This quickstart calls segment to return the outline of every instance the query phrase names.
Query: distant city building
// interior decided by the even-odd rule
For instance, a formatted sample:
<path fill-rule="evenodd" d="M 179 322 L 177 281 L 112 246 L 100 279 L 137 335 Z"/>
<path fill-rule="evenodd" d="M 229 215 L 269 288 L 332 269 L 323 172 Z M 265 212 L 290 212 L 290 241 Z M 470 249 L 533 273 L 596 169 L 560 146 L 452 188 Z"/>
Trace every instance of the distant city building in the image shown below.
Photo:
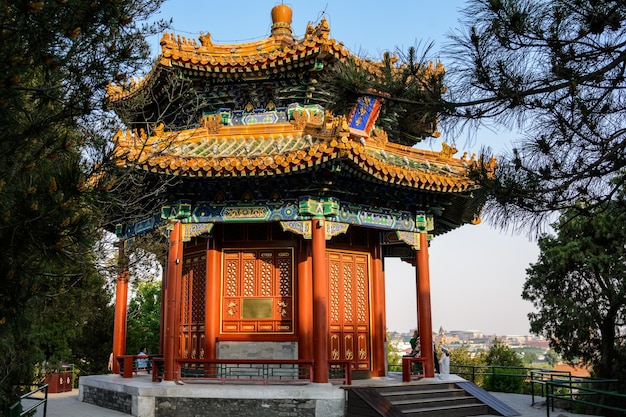
<path fill-rule="evenodd" d="M 462 341 L 469 341 L 475 339 L 483 338 L 483 333 L 477 330 L 467 330 L 463 331 L 457 330 L 447 332 L 446 336 L 447 336 L 455 340 Z"/>
<path fill-rule="evenodd" d="M 446 345 L 453 350 L 465 346 L 469 351 L 474 353 L 487 350 L 493 345 L 495 338 L 497 338 L 507 345 L 513 348 L 522 356 L 525 354 L 524 349 L 540 349 L 544 352 L 535 352 L 539 361 L 545 360 L 544 354 L 549 348 L 549 342 L 540 336 L 528 335 L 486 335 L 482 332 L 477 330 L 461 330 L 447 331 L 440 327 L 437 333 L 433 333 L 433 341 L 436 346 Z M 395 346 L 397 354 L 405 354 L 411 351 L 409 341 L 414 329 L 410 329 L 410 331 L 405 333 L 395 332 L 389 332 L 389 346 Z"/>

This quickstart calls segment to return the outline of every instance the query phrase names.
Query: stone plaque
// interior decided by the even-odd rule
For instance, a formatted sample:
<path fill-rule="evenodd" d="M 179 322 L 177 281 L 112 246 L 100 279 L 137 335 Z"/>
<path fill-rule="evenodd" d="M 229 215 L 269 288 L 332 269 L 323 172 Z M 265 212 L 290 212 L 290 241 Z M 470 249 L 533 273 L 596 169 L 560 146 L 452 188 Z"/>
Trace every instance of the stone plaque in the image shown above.
<path fill-rule="evenodd" d="M 273 319 L 273 310 L 272 306 L 273 302 L 273 298 L 243 298 L 242 301 L 242 319 Z"/>

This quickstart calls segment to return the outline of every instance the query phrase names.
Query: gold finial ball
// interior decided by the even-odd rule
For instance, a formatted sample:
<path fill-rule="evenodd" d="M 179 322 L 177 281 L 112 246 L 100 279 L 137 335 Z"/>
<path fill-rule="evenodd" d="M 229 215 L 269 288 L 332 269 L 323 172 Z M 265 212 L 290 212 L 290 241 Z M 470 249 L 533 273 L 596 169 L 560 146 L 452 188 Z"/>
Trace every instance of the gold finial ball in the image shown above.
<path fill-rule="evenodd" d="M 284 23 L 290 25 L 292 21 L 292 8 L 284 4 L 280 4 L 273 7 L 271 12 L 272 20 L 273 24 Z"/>

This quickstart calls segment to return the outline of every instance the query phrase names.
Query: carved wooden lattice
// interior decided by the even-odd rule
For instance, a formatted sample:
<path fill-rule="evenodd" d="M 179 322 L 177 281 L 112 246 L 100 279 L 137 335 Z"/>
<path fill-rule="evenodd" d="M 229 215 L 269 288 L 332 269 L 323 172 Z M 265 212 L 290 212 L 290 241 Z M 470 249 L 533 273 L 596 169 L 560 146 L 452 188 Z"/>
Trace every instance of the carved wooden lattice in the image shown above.
<path fill-rule="evenodd" d="M 181 327 L 180 348 L 179 355 L 184 358 L 200 359 L 204 358 L 205 346 L 205 305 L 206 283 L 206 255 L 195 254 L 185 257 L 182 272 L 180 322 Z"/>
<path fill-rule="evenodd" d="M 328 261 L 329 281 L 329 300 L 330 344 L 329 360 L 347 360 L 352 362 L 352 369 L 359 370 L 371 370 L 370 346 L 369 297 L 369 282 L 368 255 L 333 251 L 329 251 Z"/>
<path fill-rule="evenodd" d="M 293 252 L 292 249 L 224 250 L 224 282 L 222 298 L 222 333 L 293 333 L 294 314 L 293 305 Z"/>

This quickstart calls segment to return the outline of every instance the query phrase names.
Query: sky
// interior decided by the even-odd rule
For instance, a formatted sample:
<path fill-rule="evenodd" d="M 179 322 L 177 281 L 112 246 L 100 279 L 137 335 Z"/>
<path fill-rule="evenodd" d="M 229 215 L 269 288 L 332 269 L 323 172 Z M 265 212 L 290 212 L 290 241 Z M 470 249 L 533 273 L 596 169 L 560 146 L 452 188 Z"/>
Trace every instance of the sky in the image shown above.
<path fill-rule="evenodd" d="M 213 43 L 239 43 L 262 39 L 270 35 L 272 7 L 283 2 L 293 9 L 292 29 L 295 36 L 302 37 L 309 22 L 315 25 L 325 16 L 330 26 L 330 36 L 358 55 L 379 59 L 385 51 L 405 50 L 411 46 L 423 46 L 433 41 L 432 56 L 440 59 L 437 53 L 448 40 L 446 35 L 460 27 L 462 0 L 425 1 L 419 0 L 371 1 L 315 0 L 284 2 L 273 0 L 238 0 L 231 3 L 194 0 L 170 0 L 165 2 L 156 18 L 173 19 L 170 32 L 196 40 L 201 33 L 210 33 Z M 521 299 L 526 270 L 538 257 L 538 246 L 525 235 L 517 235 L 498 230 L 484 222 L 478 225 L 467 225 L 434 239 L 429 248 L 430 266 L 432 322 L 434 330 L 476 330 L 488 335 L 529 335 L 527 314 L 533 310 L 531 303 Z M 387 259 L 385 263 L 387 315 L 387 326 L 390 331 L 408 332 L 416 327 L 416 311 L 415 268 L 396 259 Z M 459 157 L 464 151 L 475 152 L 483 145 L 491 146 L 495 153 L 509 148 L 516 135 L 506 132 L 497 134 L 486 128 L 451 138 L 443 131 L 440 140 L 416 146 L 437 151 L 441 150 L 441 141 L 456 142 Z M 158 38 L 151 39 L 155 58 L 159 51 Z M 474 140 L 468 140 L 471 134 L 475 135 Z"/>

